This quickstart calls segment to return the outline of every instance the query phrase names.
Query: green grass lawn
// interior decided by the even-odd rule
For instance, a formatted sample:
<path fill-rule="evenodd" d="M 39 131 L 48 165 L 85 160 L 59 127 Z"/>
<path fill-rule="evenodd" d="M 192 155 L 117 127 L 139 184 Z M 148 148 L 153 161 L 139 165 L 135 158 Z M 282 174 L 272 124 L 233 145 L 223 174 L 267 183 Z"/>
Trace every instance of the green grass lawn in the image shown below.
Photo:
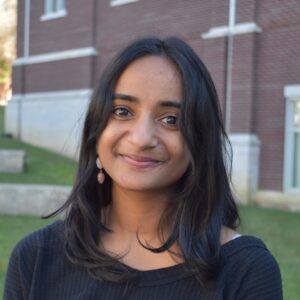
<path fill-rule="evenodd" d="M 4 125 L 4 107 L 0 105 L 0 149 L 17 149 L 26 151 L 26 159 L 25 172 L 21 174 L 0 173 L 0 183 L 23 183 L 46 184 L 71 185 L 75 174 L 76 166 L 75 160 L 66 157 L 41 148 L 35 147 L 15 139 L 9 138 L 2 135 Z"/>
<path fill-rule="evenodd" d="M 241 206 L 240 211 L 242 216 L 243 224 L 240 231 L 243 233 L 257 236 L 263 240 L 277 260 L 280 267 L 283 281 L 284 299 L 287 300 L 300 300 L 300 236 L 299 232 L 300 224 L 300 213 L 295 213 L 282 211 L 271 209 L 266 209 L 248 206 Z"/>
<path fill-rule="evenodd" d="M 52 220 L 43 220 L 39 218 L 35 217 L 25 216 L 12 216 L 0 215 L 0 298 L 2 294 L 3 296 L 3 291 L 5 275 L 6 270 L 9 256 L 13 247 L 16 243 L 19 240 L 30 232 L 31 232 L 52 222 Z"/>
<path fill-rule="evenodd" d="M 244 234 L 254 235 L 264 240 L 267 245 L 279 263 L 282 275 L 285 300 L 298 300 L 300 293 L 300 237 L 299 233 L 300 223 L 300 215 L 296 213 L 287 212 L 248 206 L 241 206 L 240 209 L 243 221 L 243 225 L 239 231 Z M 3 288 L 5 273 L 10 252 L 13 247 L 18 240 L 28 233 L 53 221 L 51 220 L 42 220 L 35 217 L 13 216 L 6 216 L 0 215 L 0 296 L 3 292 Z"/>
<path fill-rule="evenodd" d="M 0 137 L 0 149 L 21 149 L 26 151 L 26 159 L 25 172 L 20 174 L 0 173 L 0 183 L 24 183 L 47 184 L 70 185 L 72 184 L 76 168 L 76 161 L 66 157 L 41 148 L 35 147 L 17 140 L 15 139 Z"/>

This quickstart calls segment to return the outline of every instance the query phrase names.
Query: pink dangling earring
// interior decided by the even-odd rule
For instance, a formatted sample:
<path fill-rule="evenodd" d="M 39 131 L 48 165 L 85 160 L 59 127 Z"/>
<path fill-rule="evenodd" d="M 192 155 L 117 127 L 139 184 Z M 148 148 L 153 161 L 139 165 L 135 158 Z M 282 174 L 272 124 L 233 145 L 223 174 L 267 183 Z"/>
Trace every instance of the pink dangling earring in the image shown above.
<path fill-rule="evenodd" d="M 97 175 L 97 179 L 100 184 L 103 184 L 105 180 L 105 175 L 103 171 L 103 168 L 100 162 L 99 157 L 97 157 L 96 161 L 96 165 L 99 170 L 99 173 Z"/>

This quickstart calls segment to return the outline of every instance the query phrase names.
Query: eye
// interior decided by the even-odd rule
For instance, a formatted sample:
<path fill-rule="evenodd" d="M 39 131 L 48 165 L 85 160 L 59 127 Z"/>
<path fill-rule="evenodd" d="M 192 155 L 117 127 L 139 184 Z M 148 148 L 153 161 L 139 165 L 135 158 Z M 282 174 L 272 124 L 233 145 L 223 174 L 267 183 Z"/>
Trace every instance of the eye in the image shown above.
<path fill-rule="evenodd" d="M 163 124 L 164 123 L 168 125 L 177 125 L 178 118 L 175 116 L 168 116 L 162 119 Z"/>
<path fill-rule="evenodd" d="M 130 116 L 131 114 L 131 113 L 127 108 L 123 107 L 117 107 L 113 109 L 113 114 L 117 116 L 122 117 Z"/>

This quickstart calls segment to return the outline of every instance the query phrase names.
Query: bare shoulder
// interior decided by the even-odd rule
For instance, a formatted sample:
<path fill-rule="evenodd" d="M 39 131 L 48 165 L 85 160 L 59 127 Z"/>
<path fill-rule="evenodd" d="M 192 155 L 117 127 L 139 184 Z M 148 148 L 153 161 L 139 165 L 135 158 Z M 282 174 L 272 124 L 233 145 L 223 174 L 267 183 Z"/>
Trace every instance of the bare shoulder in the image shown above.
<path fill-rule="evenodd" d="M 237 235 L 239 233 L 236 231 L 231 229 L 231 228 L 224 226 L 222 226 L 220 238 L 220 242 L 222 246 L 223 245 L 230 241 L 233 237 Z"/>

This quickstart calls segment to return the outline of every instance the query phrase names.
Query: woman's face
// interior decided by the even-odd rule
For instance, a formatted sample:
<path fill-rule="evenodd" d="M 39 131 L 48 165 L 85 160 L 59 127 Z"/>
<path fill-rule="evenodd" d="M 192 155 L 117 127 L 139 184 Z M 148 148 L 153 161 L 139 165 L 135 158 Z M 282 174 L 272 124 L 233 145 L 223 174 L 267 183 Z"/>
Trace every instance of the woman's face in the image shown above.
<path fill-rule="evenodd" d="M 156 190 L 167 191 L 171 190 L 187 169 L 190 159 L 189 152 L 178 127 L 178 117 L 183 96 L 180 76 L 175 66 L 167 58 L 155 56 L 147 56 L 136 60 L 127 67 L 118 80 L 114 91 L 113 110 L 109 121 L 97 143 L 97 152 L 104 169 L 112 180 L 112 184 L 128 190 L 143 191 L 152 191 Z"/>

